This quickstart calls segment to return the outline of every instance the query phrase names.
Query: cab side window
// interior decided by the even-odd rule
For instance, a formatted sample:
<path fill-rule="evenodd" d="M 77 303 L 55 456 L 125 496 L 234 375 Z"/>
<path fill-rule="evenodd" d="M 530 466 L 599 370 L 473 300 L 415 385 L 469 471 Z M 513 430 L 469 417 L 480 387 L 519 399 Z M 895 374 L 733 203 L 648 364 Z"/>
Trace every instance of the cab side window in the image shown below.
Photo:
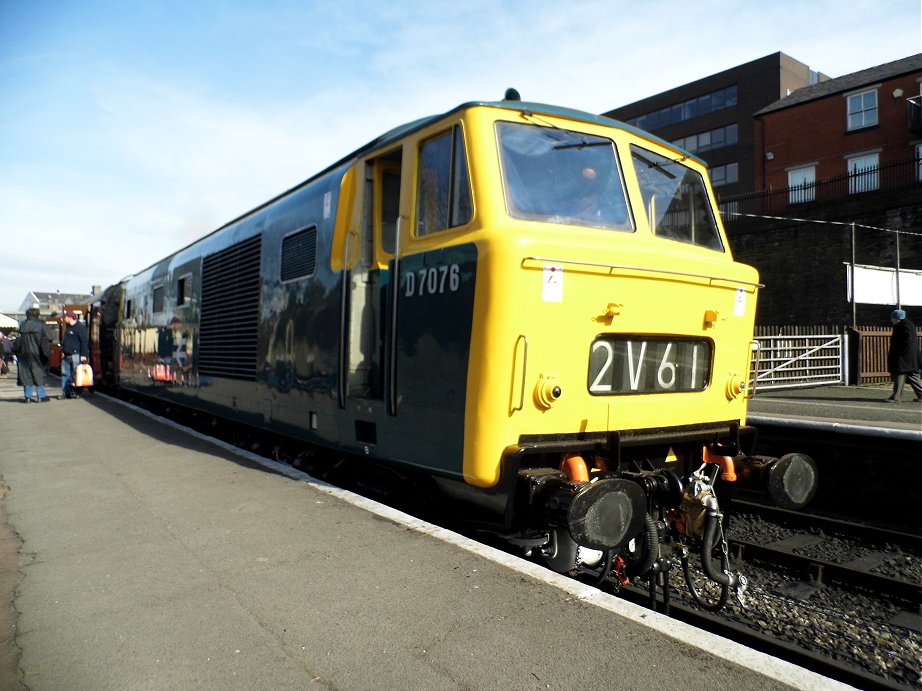
<path fill-rule="evenodd" d="M 462 225 L 470 221 L 472 214 L 472 207 L 468 169 L 461 127 L 456 125 L 451 130 L 423 142 L 420 148 L 417 193 L 416 235 L 420 236 Z"/>

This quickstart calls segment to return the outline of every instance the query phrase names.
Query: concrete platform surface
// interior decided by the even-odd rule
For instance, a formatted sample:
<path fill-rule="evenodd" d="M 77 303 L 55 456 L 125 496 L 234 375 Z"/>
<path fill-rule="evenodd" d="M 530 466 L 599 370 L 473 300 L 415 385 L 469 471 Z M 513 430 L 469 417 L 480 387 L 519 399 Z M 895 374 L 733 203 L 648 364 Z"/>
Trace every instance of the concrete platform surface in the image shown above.
<path fill-rule="evenodd" d="M 30 689 L 203 689 L 298 688 L 373 689 L 844 688 L 841 684 L 654 613 L 301 474 L 203 438 L 98 394 L 79 400 L 23 405 L 15 394 L 15 381 L 0 379 L 0 473 L 7 492 L 2 502 L 9 524 L 22 540 L 19 563 L 2 565 L 21 573 L 13 602 L 17 615 L 14 642 L 20 652 L 19 683 Z"/>
<path fill-rule="evenodd" d="M 769 418 L 810 421 L 829 425 L 850 426 L 908 432 L 922 440 L 922 403 L 913 402 L 914 395 L 908 385 L 903 389 L 901 401 L 892 403 L 886 400 L 892 394 L 892 386 L 888 384 L 855 386 L 824 386 L 779 390 L 757 390 L 754 398 L 750 401 L 748 410 L 750 423 L 757 425 L 762 419 Z"/>

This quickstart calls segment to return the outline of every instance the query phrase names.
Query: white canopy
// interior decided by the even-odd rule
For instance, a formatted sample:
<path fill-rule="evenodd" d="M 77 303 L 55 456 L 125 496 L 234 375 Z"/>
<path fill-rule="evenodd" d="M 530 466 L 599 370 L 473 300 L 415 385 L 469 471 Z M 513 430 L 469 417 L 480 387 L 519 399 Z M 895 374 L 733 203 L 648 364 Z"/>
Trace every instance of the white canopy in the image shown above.
<path fill-rule="evenodd" d="M 18 328 L 19 324 L 16 320 L 4 314 L 0 313 L 0 328 Z"/>

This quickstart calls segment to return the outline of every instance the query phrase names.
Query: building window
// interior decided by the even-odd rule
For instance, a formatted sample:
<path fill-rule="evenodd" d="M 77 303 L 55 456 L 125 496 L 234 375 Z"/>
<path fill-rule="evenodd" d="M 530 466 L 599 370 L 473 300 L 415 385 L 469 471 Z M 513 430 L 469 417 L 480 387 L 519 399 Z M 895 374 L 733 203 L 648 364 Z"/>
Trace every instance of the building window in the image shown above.
<path fill-rule="evenodd" d="M 738 182 L 738 163 L 732 163 L 720 166 L 710 167 L 710 174 L 712 185 L 716 187 L 726 185 L 733 184 Z"/>
<path fill-rule="evenodd" d="M 626 123 L 645 130 L 655 130 L 673 124 L 685 121 L 717 111 L 736 106 L 738 102 L 738 90 L 736 85 L 713 92 L 639 116 Z"/>
<path fill-rule="evenodd" d="M 673 141 L 674 144 L 692 153 L 699 153 L 720 148 L 727 146 L 738 144 L 738 125 L 734 123 L 730 125 L 705 132 L 690 135 Z"/>
<path fill-rule="evenodd" d="M 788 171 L 789 203 L 792 204 L 811 202 L 815 200 L 815 166 L 807 166 Z"/>
<path fill-rule="evenodd" d="M 874 126 L 878 124 L 877 90 L 872 90 L 856 94 L 849 95 L 847 98 L 847 129 L 850 131 Z"/>
<path fill-rule="evenodd" d="M 847 158 L 847 164 L 849 187 L 849 194 L 853 194 L 871 191 L 879 189 L 879 154 L 875 153 Z"/>

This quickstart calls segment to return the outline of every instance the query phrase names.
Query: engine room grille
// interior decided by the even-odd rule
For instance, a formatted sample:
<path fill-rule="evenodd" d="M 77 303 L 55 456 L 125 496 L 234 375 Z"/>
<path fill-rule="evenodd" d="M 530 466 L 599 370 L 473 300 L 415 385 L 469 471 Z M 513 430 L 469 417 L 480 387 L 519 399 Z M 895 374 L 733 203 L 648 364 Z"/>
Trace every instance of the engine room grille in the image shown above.
<path fill-rule="evenodd" d="M 243 380 L 255 380 L 257 364 L 257 343 L 259 316 L 260 290 L 261 236 L 256 236 L 203 259 L 202 272 L 201 314 L 199 337 L 198 370 L 201 375 Z"/>

